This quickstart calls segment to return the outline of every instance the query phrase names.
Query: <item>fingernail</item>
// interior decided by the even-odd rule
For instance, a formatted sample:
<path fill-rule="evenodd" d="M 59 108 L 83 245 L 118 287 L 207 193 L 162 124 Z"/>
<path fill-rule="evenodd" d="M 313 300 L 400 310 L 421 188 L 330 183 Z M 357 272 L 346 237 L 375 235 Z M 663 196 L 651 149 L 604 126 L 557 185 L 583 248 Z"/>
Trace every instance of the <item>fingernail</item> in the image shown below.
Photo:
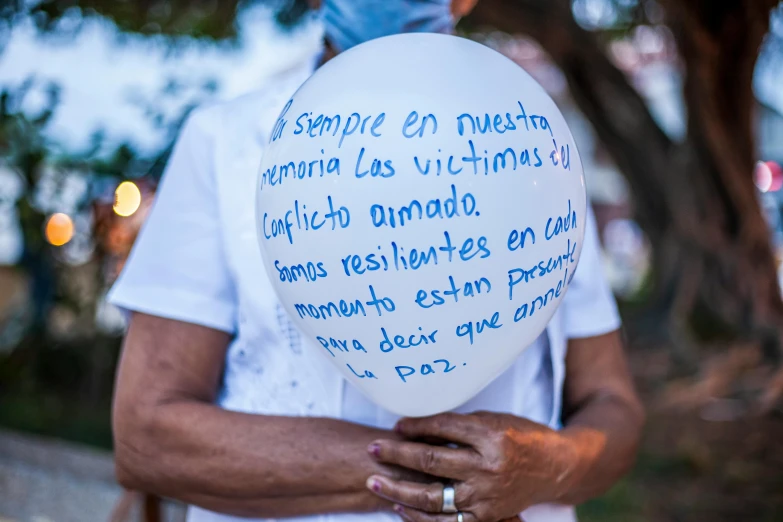
<path fill-rule="evenodd" d="M 393 510 L 398 513 L 400 514 L 404 513 L 404 511 L 403 506 L 395 504 L 393 507 Z"/>
<path fill-rule="evenodd" d="M 374 443 L 368 446 L 368 452 L 374 456 L 376 458 L 380 456 L 380 447 L 378 444 Z"/>
<path fill-rule="evenodd" d="M 380 492 L 381 488 L 381 484 L 378 480 L 371 477 L 367 481 L 367 487 L 371 490 L 375 492 Z"/>

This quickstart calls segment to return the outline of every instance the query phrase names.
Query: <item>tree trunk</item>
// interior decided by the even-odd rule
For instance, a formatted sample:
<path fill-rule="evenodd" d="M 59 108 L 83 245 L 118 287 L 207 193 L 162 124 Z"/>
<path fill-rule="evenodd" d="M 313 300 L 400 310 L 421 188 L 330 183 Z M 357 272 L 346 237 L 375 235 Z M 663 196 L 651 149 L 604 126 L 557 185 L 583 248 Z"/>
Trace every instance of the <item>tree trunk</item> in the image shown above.
<path fill-rule="evenodd" d="M 659 339 L 677 347 L 682 361 L 695 363 L 696 357 L 689 334 L 695 315 L 707 321 L 712 328 L 737 339 L 757 341 L 772 358 L 780 357 L 783 328 L 783 308 L 767 226 L 760 210 L 752 178 L 754 160 L 752 76 L 761 43 L 768 28 L 770 12 L 778 0 L 747 1 L 665 0 L 661 2 L 679 47 L 685 78 L 684 96 L 689 117 L 686 137 L 682 143 L 673 143 L 655 122 L 641 97 L 608 58 L 599 34 L 582 29 L 574 20 L 569 0 L 484 0 L 478 4 L 472 20 L 511 33 L 523 33 L 535 39 L 564 73 L 572 95 L 630 185 L 636 218 L 647 234 L 653 248 L 653 290 L 645 315 L 653 330 L 666 336 Z"/>
<path fill-rule="evenodd" d="M 776 359 L 781 355 L 781 334 L 783 330 L 783 307 L 768 227 L 759 207 L 752 175 L 755 156 L 753 121 L 755 102 L 752 86 L 753 75 L 761 44 L 768 30 L 770 13 L 777 1 L 744 1 L 722 2 L 665 0 L 667 22 L 674 32 L 684 66 L 685 80 L 684 95 L 689 114 L 687 138 L 681 147 L 682 168 L 687 169 L 696 205 L 688 220 L 674 220 L 682 226 L 674 230 L 682 245 L 692 245 L 700 281 L 692 298 L 693 303 L 742 338 L 759 342 L 766 355 Z"/>

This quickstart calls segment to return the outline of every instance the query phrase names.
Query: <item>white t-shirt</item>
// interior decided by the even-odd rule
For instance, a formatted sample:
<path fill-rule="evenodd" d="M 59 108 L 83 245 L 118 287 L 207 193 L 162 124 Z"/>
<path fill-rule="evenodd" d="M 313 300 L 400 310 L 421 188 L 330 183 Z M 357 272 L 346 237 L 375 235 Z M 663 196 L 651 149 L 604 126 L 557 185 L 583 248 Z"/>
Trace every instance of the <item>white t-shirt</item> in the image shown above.
<path fill-rule="evenodd" d="M 286 101 L 314 69 L 310 63 L 277 78 L 266 89 L 229 102 L 198 109 L 187 120 L 171 156 L 152 210 L 109 300 L 125 309 L 188 322 L 232 333 L 234 337 L 227 352 L 224 377 L 217 404 L 223 408 L 250 413 L 301 416 L 329 416 L 389 429 L 398 417 L 373 405 L 335 371 L 326 357 L 307 356 L 315 349 L 296 329 L 277 300 L 263 265 L 257 243 L 254 210 L 255 188 L 261 154 L 275 120 Z M 540 338 L 502 375 L 458 411 L 488 410 L 516 414 L 555 428 L 559 428 L 567 338 L 601 335 L 620 327 L 614 300 L 601 272 L 599 247 L 594 221 L 590 213 L 578 269 L 561 306 Z M 525 522 L 574 522 L 574 509 L 566 506 L 536 506 L 524 513 Z M 294 519 L 301 522 L 399 522 L 396 514 L 316 515 Z M 191 507 L 188 522 L 224 522 L 244 520 Z"/>

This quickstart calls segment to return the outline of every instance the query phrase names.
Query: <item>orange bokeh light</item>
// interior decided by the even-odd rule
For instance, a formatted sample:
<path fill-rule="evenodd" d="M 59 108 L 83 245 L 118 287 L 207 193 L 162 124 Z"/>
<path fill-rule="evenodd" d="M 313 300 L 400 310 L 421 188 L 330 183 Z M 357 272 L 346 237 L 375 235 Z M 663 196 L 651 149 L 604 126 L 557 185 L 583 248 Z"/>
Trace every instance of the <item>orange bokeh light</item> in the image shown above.
<path fill-rule="evenodd" d="M 45 227 L 45 236 L 47 241 L 54 246 L 62 246 L 66 244 L 72 239 L 74 231 L 74 227 L 72 219 L 67 215 L 63 213 L 54 213 L 47 221 Z"/>

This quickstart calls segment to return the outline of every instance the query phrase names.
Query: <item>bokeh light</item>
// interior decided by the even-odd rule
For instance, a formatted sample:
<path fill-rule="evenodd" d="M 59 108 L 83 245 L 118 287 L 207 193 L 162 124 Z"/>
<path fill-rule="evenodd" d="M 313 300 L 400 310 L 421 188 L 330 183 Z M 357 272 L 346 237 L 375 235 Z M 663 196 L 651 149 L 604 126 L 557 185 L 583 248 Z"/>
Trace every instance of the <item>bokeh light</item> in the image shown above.
<path fill-rule="evenodd" d="M 63 213 L 54 213 L 47 221 L 45 227 L 45 236 L 47 241 L 54 246 L 62 246 L 66 244 L 72 239 L 74 232 L 74 227 L 72 219 L 67 215 Z"/>
<path fill-rule="evenodd" d="M 115 192 L 115 202 L 112 208 L 116 214 L 123 217 L 127 217 L 133 215 L 138 209 L 141 203 L 141 193 L 137 185 L 130 181 L 125 181 L 119 184 Z"/>
<path fill-rule="evenodd" d="M 765 163 L 761 161 L 757 163 L 754 175 L 754 182 L 756 186 L 762 193 L 771 192 L 775 192 L 779 190 L 783 187 L 783 173 L 780 166 L 774 162 L 769 161 Z"/>

